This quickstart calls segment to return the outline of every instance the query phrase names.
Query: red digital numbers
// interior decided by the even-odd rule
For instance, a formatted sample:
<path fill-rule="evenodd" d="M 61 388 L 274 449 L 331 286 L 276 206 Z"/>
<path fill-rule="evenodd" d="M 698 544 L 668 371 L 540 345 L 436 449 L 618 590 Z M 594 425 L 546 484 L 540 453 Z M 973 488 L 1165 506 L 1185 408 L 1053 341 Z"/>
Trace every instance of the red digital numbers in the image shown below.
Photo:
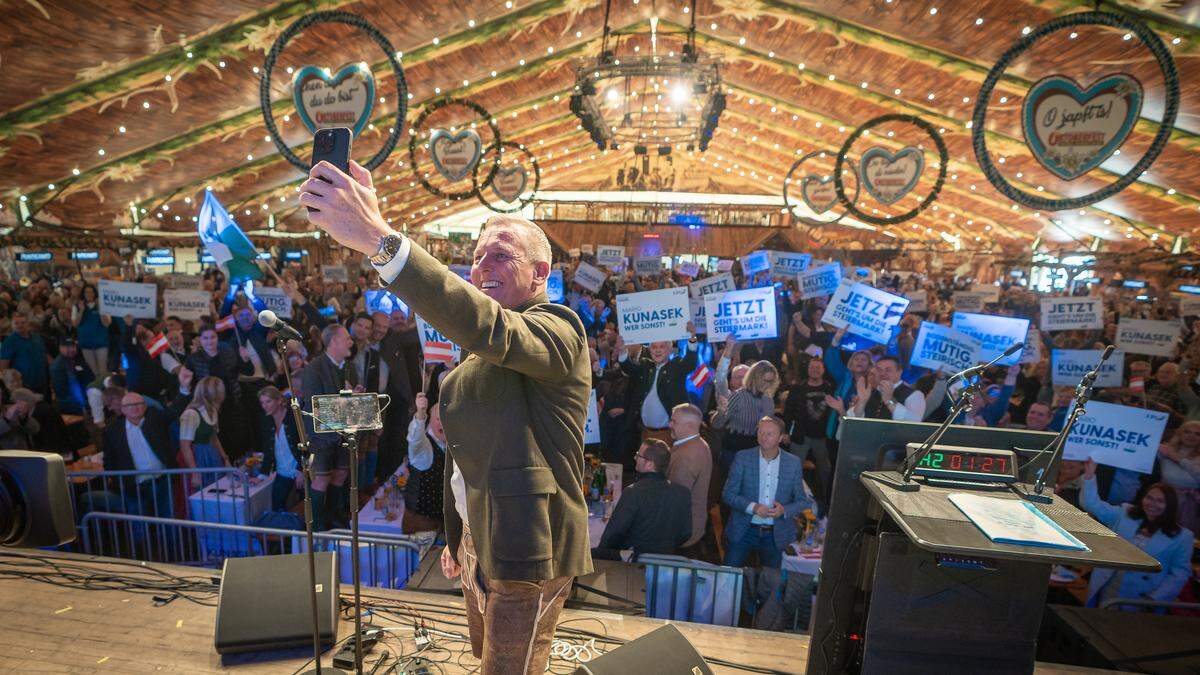
<path fill-rule="evenodd" d="M 1002 457 L 997 457 L 996 461 L 998 465 L 998 469 L 997 473 L 1007 473 L 1007 469 L 1006 466 L 1007 462 L 1006 458 Z"/>
<path fill-rule="evenodd" d="M 992 472 L 993 462 L 993 457 L 986 457 L 982 459 L 982 472 Z"/>
<path fill-rule="evenodd" d="M 962 467 L 962 454 L 951 454 L 950 457 L 950 468 L 954 470 L 960 470 Z"/>

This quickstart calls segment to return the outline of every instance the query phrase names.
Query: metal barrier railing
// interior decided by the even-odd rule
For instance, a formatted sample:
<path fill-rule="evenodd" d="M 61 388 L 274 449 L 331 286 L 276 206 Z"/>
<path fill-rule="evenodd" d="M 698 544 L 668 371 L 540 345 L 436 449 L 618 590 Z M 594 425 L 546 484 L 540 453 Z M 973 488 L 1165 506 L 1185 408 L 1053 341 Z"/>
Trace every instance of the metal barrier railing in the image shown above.
<path fill-rule="evenodd" d="M 1200 603 L 1191 602 L 1169 601 L 1164 601 L 1136 598 L 1112 598 L 1099 603 L 1099 609 L 1106 609 L 1123 606 L 1128 606 L 1155 609 L 1185 609 L 1195 611 L 1200 611 Z"/>
<path fill-rule="evenodd" d="M 89 513 L 97 511 L 185 520 L 189 519 L 250 525 L 257 514 L 252 508 L 251 487 L 242 469 L 231 467 L 215 468 L 68 472 L 67 477 L 80 541 L 83 536 L 81 519 Z M 260 497 L 266 502 L 257 506 L 270 507 L 270 492 L 268 484 Z"/>
<path fill-rule="evenodd" d="M 743 588 L 743 570 L 739 567 L 720 566 L 676 556 L 662 555 L 641 555 L 637 563 L 645 565 L 646 593 L 646 616 L 650 617 L 719 625 L 738 626 Z"/>
<path fill-rule="evenodd" d="M 214 523 L 96 511 L 82 517 L 81 540 L 84 554 L 216 568 L 227 558 L 307 552 L 307 542 L 303 531 L 221 523 Z M 419 565 L 421 549 L 417 541 L 405 535 L 398 536 L 368 534 L 359 536 L 359 551 L 362 585 L 395 589 L 402 588 Z M 350 534 L 317 531 L 314 535 L 314 547 L 318 552 L 337 551 L 341 582 L 350 584 L 352 544 Z"/>

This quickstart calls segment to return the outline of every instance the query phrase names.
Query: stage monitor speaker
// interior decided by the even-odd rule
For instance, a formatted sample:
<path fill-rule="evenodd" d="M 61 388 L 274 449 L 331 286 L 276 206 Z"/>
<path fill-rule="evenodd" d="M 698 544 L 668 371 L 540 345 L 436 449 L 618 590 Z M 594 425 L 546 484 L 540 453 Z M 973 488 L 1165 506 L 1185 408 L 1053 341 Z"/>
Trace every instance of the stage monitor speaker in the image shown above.
<path fill-rule="evenodd" d="M 292 554 L 226 559 L 221 582 L 215 626 L 215 648 L 218 653 L 223 654 L 312 646 L 312 627 L 307 554 Z M 318 621 L 321 643 L 326 646 L 335 643 L 337 634 L 337 608 L 339 596 L 337 562 L 333 552 L 317 552 L 315 558 Z"/>
<path fill-rule="evenodd" d="M 580 664 L 573 675 L 623 675 L 640 672 L 653 672 L 657 675 L 712 675 L 712 671 L 699 653 L 674 625 L 668 623 L 660 628 L 586 663 Z"/>

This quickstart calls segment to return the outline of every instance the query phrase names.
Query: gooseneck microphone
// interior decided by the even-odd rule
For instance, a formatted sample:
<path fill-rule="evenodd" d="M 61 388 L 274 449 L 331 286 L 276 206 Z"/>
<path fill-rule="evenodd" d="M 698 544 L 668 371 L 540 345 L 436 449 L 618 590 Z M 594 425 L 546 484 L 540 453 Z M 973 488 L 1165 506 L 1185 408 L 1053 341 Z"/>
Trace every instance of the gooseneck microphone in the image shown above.
<path fill-rule="evenodd" d="M 277 316 L 272 310 L 263 310 L 258 315 L 258 320 L 259 324 L 266 328 L 275 330 L 278 334 L 286 339 L 292 339 L 303 342 L 303 337 L 299 332 Z"/>
<path fill-rule="evenodd" d="M 968 378 L 984 371 L 1010 356 L 1020 350 L 1025 346 L 1024 342 L 1015 342 L 1007 348 L 1004 352 L 985 364 L 980 364 L 969 367 L 957 373 L 950 378 L 951 381 L 963 378 Z"/>

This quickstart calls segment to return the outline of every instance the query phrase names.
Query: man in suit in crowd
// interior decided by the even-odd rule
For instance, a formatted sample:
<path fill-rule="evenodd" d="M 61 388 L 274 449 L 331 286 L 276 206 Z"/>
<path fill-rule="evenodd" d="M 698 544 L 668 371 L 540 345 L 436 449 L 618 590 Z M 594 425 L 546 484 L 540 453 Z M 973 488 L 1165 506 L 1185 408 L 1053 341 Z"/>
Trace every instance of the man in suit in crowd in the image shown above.
<path fill-rule="evenodd" d="M 385 388 L 381 391 L 391 396 L 391 403 L 384 413 L 385 434 L 380 438 L 378 476 L 389 476 L 402 464 L 408 444 L 401 430 L 408 428 L 414 397 L 413 380 L 410 370 L 410 353 L 419 358 L 420 344 L 412 321 L 406 319 L 401 312 L 395 311 L 392 316 L 378 311 L 372 314 L 372 342 L 386 368 Z"/>
<path fill-rule="evenodd" d="M 314 530 L 329 530 L 330 515 L 336 512 L 340 519 L 343 506 L 348 506 L 349 495 L 346 483 L 349 473 L 350 459 L 348 450 L 342 446 L 341 436 L 335 432 L 314 433 L 312 417 L 306 415 L 303 420 L 310 438 L 310 450 L 313 454 L 311 496 Z M 343 390 L 360 390 L 354 370 L 348 362 L 352 350 L 353 342 L 346 328 L 338 324 L 329 324 L 322 331 L 322 341 L 325 346 L 324 352 L 316 357 L 303 369 L 301 378 L 303 395 L 302 406 L 305 411 L 312 413 L 312 396 L 336 394 Z"/>
<path fill-rule="evenodd" d="M 178 468 L 176 457 L 177 447 L 171 436 L 169 415 L 147 407 L 146 398 L 135 392 L 127 392 L 121 400 L 121 417 L 105 427 L 103 439 L 104 467 L 105 471 L 149 471 Z M 173 516 L 169 476 L 160 474 L 144 474 L 134 477 L 122 477 L 121 482 L 122 502 L 127 513 L 169 518 Z"/>
<path fill-rule="evenodd" d="M 690 491 L 692 528 L 691 535 L 684 543 L 682 553 L 691 558 L 707 560 L 715 556 L 704 541 L 708 519 L 708 495 L 713 466 L 711 449 L 700 434 L 704 414 L 694 404 L 682 403 L 673 408 L 669 422 L 670 432 L 674 440 L 671 449 L 671 457 L 667 471 L 667 478 L 673 483 L 684 486 Z"/>
<path fill-rule="evenodd" d="M 666 444 L 656 439 L 647 439 L 634 457 L 638 476 L 636 482 L 624 489 L 600 540 L 598 547 L 593 550 L 593 557 L 620 560 L 620 550 L 632 549 L 635 557 L 645 553 L 658 554 L 674 554 L 692 535 L 691 494 L 687 488 L 670 482 L 665 475 L 672 455 Z"/>
<path fill-rule="evenodd" d="M 634 396 L 634 409 L 639 417 L 643 439 L 653 437 L 667 442 L 671 442 L 671 434 L 668 428 L 671 412 L 677 405 L 689 402 L 686 386 L 687 377 L 695 370 L 698 364 L 697 350 L 698 346 L 690 321 L 687 325 L 690 336 L 685 356 L 681 358 L 673 355 L 675 343 L 668 341 L 654 342 L 636 358 L 630 358 L 621 335 L 616 338 L 615 347 L 622 370 L 633 380 Z"/>
<path fill-rule="evenodd" d="M 368 255 L 390 291 L 469 355 L 441 383 L 439 405 L 447 441 L 444 504 L 447 546 L 441 560 L 447 576 L 462 576 L 473 653 L 480 658 L 483 675 L 541 674 L 546 669 L 554 628 L 574 577 L 592 571 L 583 485 L 583 434 L 590 383 L 590 367 L 582 322 L 570 308 L 548 302 L 545 286 L 550 273 L 551 249 L 545 234 L 533 222 L 509 216 L 493 216 L 479 234 L 469 284 L 404 235 L 394 232 L 381 216 L 369 172 L 351 162 L 352 178 L 326 162 L 319 162 L 302 187 L 301 204 L 311 208 L 309 218 L 341 244 Z"/>
<path fill-rule="evenodd" d="M 750 551 L 757 551 L 761 567 L 781 567 L 783 549 L 797 539 L 796 517 L 814 504 L 804 489 L 801 460 L 792 453 L 781 452 L 780 445 L 784 435 L 784 422 L 774 416 L 761 418 L 757 428 L 759 446 L 741 451 L 735 457 L 723 493 L 723 501 L 730 506 L 730 517 L 725 529 L 727 544 L 724 565 L 743 566 Z"/>

